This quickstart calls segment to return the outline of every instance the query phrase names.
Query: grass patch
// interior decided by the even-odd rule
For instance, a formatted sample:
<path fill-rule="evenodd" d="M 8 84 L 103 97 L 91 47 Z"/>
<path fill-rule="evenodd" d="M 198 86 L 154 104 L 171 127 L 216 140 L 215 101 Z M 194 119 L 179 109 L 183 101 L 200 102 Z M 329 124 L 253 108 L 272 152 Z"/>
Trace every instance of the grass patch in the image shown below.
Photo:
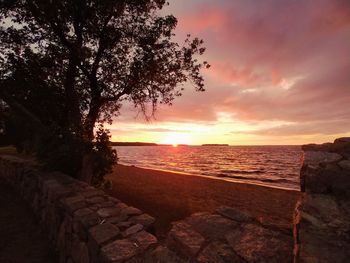
<path fill-rule="evenodd" d="M 37 162 L 34 156 L 29 154 L 18 153 L 15 147 L 11 145 L 9 146 L 0 147 L 0 157 L 3 156 L 12 156 L 16 158 L 29 161 L 33 161 L 34 163 L 38 163 Z"/>
<path fill-rule="evenodd" d="M 3 146 L 5 147 L 0 147 L 0 155 L 20 155 L 17 152 L 15 147 L 13 146 Z"/>

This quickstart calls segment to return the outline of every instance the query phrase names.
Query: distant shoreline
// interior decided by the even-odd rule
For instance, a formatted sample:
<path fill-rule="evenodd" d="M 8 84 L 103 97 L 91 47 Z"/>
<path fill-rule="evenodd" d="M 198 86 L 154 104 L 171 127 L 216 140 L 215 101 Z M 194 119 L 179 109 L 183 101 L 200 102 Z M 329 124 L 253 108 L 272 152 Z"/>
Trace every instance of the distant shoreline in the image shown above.
<path fill-rule="evenodd" d="M 286 144 L 266 145 L 240 145 L 220 144 L 200 144 L 196 145 L 188 144 L 176 144 L 176 146 L 196 146 L 215 147 L 219 146 L 239 147 L 269 147 L 288 146 L 297 146 L 301 147 L 301 145 L 299 144 L 290 144 L 284 145 Z M 171 147 L 175 146 L 171 144 L 159 144 L 155 143 L 137 142 L 110 142 L 110 145 L 113 146 L 173 146 Z"/>

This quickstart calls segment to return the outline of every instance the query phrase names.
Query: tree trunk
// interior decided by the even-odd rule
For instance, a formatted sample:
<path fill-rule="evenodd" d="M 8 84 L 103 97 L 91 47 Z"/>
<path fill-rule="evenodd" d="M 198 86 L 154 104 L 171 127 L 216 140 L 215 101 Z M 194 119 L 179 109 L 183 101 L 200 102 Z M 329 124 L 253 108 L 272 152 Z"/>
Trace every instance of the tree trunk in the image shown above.
<path fill-rule="evenodd" d="M 79 174 L 79 180 L 86 182 L 90 184 L 91 184 L 93 176 L 93 170 L 95 159 L 92 153 L 91 152 L 89 153 L 85 153 L 82 160 L 82 166 L 81 170 Z"/>
<path fill-rule="evenodd" d="M 100 108 L 99 103 L 94 100 L 92 100 L 89 112 L 86 118 L 84 125 L 84 133 L 89 143 L 93 143 L 94 137 L 94 130 L 95 124 L 97 120 Z M 87 149 L 87 151 L 84 155 L 82 161 L 82 165 L 81 170 L 79 175 L 79 179 L 86 182 L 91 184 L 94 173 L 93 168 L 94 170 L 94 165 L 96 161 L 95 157 L 92 152 L 92 149 Z"/>
<path fill-rule="evenodd" d="M 69 64 L 67 69 L 66 76 L 64 84 L 66 99 L 66 122 L 67 120 L 66 126 L 69 127 L 73 128 L 74 131 L 77 131 L 80 126 L 81 128 L 81 116 L 79 106 L 79 102 L 77 94 L 75 88 L 76 76 L 77 78 L 78 71 L 77 67 L 78 63 L 74 55 L 71 55 L 69 59 Z"/>

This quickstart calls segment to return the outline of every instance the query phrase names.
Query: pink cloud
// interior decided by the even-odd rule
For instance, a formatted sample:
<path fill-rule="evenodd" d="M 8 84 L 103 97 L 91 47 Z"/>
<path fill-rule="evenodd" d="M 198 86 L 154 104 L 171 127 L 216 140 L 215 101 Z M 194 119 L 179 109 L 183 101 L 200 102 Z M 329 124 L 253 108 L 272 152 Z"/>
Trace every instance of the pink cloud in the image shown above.
<path fill-rule="evenodd" d="M 211 65 L 211 70 L 207 73 L 211 76 L 227 84 L 238 84 L 244 86 L 249 86 L 258 85 L 266 81 L 266 76 L 253 72 L 252 67 L 246 66 L 243 68 L 239 68 L 235 67 L 228 63 L 212 62 Z"/>
<path fill-rule="evenodd" d="M 295 1 L 266 0 L 262 1 L 240 0 L 196 0 L 171 2 L 174 7 L 175 16 L 179 17 L 178 35 L 189 33 L 204 39 L 207 50 L 205 59 L 213 65 L 211 70 L 205 73 L 207 92 L 198 94 L 192 91 L 186 92 L 184 96 L 176 100 L 172 108 L 162 108 L 157 115 L 159 121 L 193 122 L 198 121 L 210 123 L 216 120 L 217 112 L 222 111 L 230 113 L 241 120 L 271 121 L 276 120 L 296 123 L 293 127 L 284 127 L 278 130 L 282 134 L 306 134 L 324 130 L 328 133 L 339 132 L 339 127 L 345 120 L 349 120 L 350 112 L 349 104 L 350 100 L 350 1 L 344 0 Z M 300 77 L 289 89 L 283 89 L 282 82 Z M 342 131 L 350 131 L 350 127 L 342 124 Z M 316 125 L 314 130 L 308 123 L 312 123 Z M 249 90 L 255 92 L 243 92 Z"/>

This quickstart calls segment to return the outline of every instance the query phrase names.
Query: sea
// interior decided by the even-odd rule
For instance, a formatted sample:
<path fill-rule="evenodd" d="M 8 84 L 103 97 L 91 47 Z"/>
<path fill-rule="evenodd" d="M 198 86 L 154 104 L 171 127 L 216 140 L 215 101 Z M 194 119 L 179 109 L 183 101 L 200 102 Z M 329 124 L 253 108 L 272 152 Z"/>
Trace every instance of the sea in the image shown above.
<path fill-rule="evenodd" d="M 171 146 L 116 146 L 119 164 L 161 170 L 197 175 L 213 177 L 223 180 L 264 185 L 274 187 L 298 190 L 300 189 L 299 179 L 302 151 L 300 146 L 179 146 L 175 147 Z"/>

